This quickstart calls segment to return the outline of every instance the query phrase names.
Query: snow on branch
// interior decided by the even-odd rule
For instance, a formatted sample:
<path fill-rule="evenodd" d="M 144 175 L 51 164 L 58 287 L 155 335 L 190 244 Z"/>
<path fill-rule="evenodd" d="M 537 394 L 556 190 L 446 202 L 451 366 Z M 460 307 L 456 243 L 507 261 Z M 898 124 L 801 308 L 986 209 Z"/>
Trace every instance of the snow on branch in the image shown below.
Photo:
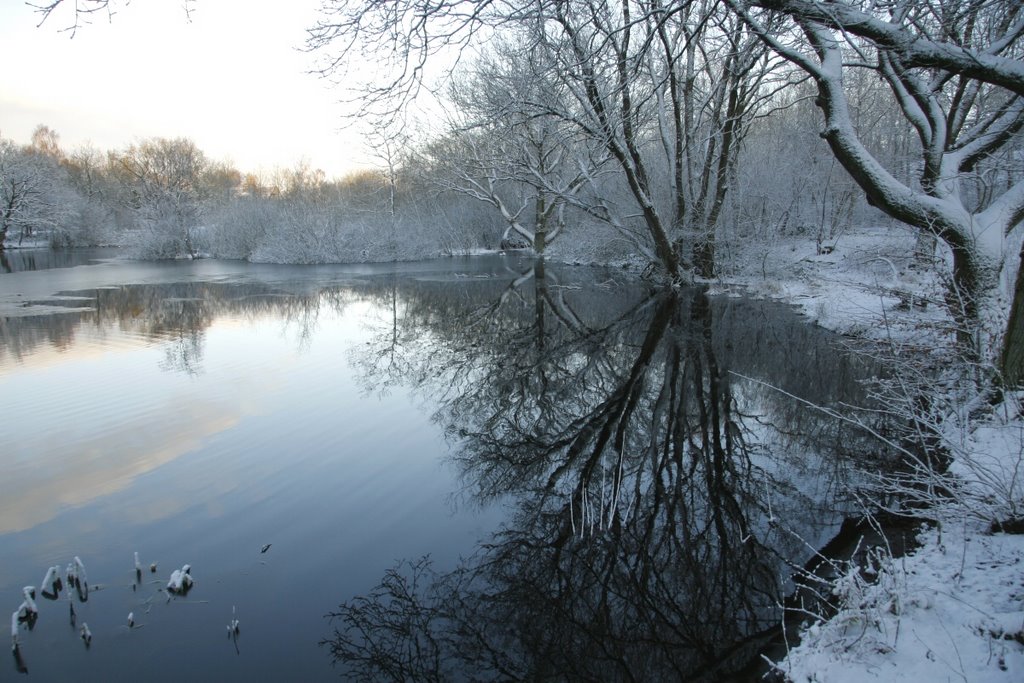
<path fill-rule="evenodd" d="M 851 3 L 843 0 L 751 0 L 749 6 L 787 14 L 799 20 L 816 22 L 835 30 L 870 41 L 879 48 L 895 52 L 907 67 L 944 69 L 1002 87 L 1024 97 L 1024 61 L 1002 55 L 1008 47 L 1016 43 L 1024 33 L 1024 20 L 1017 20 L 985 47 L 975 48 L 964 47 L 949 41 L 935 39 L 926 33 L 913 31 L 907 25 L 894 23 L 860 10 Z M 739 6 L 739 0 L 730 0 L 730 5 Z"/>

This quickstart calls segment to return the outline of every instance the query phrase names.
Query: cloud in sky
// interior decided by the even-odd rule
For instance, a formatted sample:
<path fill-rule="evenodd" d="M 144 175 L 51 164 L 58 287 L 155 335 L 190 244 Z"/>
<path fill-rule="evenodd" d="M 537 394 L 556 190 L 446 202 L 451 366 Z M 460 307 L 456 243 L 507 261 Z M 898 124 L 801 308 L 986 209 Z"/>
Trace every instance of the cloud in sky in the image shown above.
<path fill-rule="evenodd" d="M 342 129 L 340 94 L 308 71 L 314 64 L 313 56 L 300 51 L 307 29 L 315 20 L 319 0 L 200 0 L 191 4 L 190 19 L 179 0 L 150 0 L 128 4 L 117 2 L 114 17 L 98 14 L 72 38 L 61 30 L 71 22 L 70 7 L 38 26 L 40 16 L 22 2 L 9 2 L 0 7 L 0 61 L 6 65 L 0 72 L 0 134 L 25 144 L 36 124 L 45 123 L 60 134 L 63 147 L 70 149 L 88 142 L 102 149 L 120 148 L 142 137 L 189 137 L 213 159 L 229 159 L 243 170 L 270 170 L 276 166 L 289 167 L 304 159 L 334 176 L 367 164 L 357 132 Z"/>

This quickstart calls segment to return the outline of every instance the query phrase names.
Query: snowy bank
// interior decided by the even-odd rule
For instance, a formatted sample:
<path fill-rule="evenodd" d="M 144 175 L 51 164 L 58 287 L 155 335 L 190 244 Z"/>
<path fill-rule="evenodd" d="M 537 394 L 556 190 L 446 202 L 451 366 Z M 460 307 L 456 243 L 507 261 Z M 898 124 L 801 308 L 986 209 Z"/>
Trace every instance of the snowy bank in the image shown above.
<path fill-rule="evenodd" d="M 795 683 L 859 683 L 865 681 L 1024 681 L 1024 535 L 988 534 L 979 525 L 951 519 L 939 527 L 921 533 L 922 545 L 914 554 L 884 563 L 875 582 L 867 583 L 856 569 L 836 583 L 835 590 L 844 607 L 831 619 L 808 626 L 800 641 L 776 667 Z"/>
<path fill-rule="evenodd" d="M 818 324 L 839 333 L 877 339 L 897 331 L 903 335 L 929 328 L 946 331 L 953 327 L 944 305 L 945 288 L 939 275 L 945 268 L 930 267 L 914 257 L 916 236 L 906 228 L 873 227 L 847 231 L 829 247 L 828 253 L 820 253 L 816 241 L 808 237 L 781 237 L 768 247 L 758 243 L 756 252 L 741 254 L 734 272 L 712 285 L 712 293 L 730 293 L 738 286 L 746 294 L 789 302 Z"/>
<path fill-rule="evenodd" d="M 1024 681 L 1024 535 L 993 533 L 993 521 L 1020 519 L 1024 512 L 1024 421 L 1021 396 L 1009 395 L 985 415 L 966 417 L 967 410 L 944 423 L 942 437 L 952 457 L 948 485 L 953 494 L 925 512 L 939 524 L 920 533 L 920 546 L 908 556 L 894 559 L 882 552 L 877 568 L 852 567 L 832 587 L 839 611 L 825 621 L 808 616 L 803 632 L 783 660 L 775 663 L 776 670 L 793 682 L 838 683 L 867 681 Z M 942 258 L 934 269 L 914 259 L 914 234 L 902 229 L 878 228 L 846 232 L 828 253 L 820 253 L 815 241 L 805 238 L 781 239 L 769 250 L 746 256 L 742 274 L 716 282 L 712 290 L 727 294 L 739 285 L 748 293 L 793 302 L 817 324 L 843 334 L 932 351 L 950 348 L 953 327 L 943 305 Z"/>

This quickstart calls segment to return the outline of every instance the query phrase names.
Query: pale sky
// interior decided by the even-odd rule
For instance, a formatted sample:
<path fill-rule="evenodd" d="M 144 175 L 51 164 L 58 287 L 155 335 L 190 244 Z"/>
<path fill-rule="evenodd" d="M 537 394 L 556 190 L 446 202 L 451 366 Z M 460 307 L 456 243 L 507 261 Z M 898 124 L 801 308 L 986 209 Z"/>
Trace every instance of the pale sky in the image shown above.
<path fill-rule="evenodd" d="M 314 65 L 313 56 L 300 51 L 307 27 L 314 23 L 319 0 L 199 0 L 191 4 L 191 20 L 186 16 L 182 0 L 138 0 L 127 5 L 115 0 L 117 12 L 109 22 L 105 14 L 92 16 L 92 23 L 79 29 L 74 38 L 59 30 L 69 24 L 71 0 L 38 29 L 39 16 L 21 0 L 0 0 L 0 135 L 24 145 L 40 122 L 56 130 L 66 151 L 88 142 L 102 150 L 122 147 L 146 137 L 190 137 L 211 159 L 232 161 L 241 171 L 272 171 L 274 167 L 291 167 L 303 159 L 333 177 L 370 164 L 357 132 L 343 129 L 341 94 L 307 71 Z"/>

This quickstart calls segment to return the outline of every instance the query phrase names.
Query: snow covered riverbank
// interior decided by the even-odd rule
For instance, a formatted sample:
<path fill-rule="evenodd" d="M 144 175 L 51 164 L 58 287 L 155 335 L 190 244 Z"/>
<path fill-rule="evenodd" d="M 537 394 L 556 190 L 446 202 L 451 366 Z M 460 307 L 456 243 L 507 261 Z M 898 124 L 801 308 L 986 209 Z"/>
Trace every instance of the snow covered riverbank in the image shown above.
<path fill-rule="evenodd" d="M 1020 681 L 1024 675 L 1024 535 L 992 534 L 971 519 L 970 511 L 950 507 L 940 511 L 943 524 L 920 534 L 921 546 L 912 555 L 884 562 L 875 582 L 866 583 L 855 569 L 838 582 L 833 590 L 844 606 L 832 619 L 810 625 L 799 642 L 776 667 L 791 681 L 825 683 L 861 682 L 866 680 L 919 682 L 952 681 Z"/>
<path fill-rule="evenodd" d="M 1024 534 L 992 533 L 992 520 L 1019 519 L 1024 512 L 1024 421 L 1019 393 L 982 414 L 967 416 L 967 409 L 944 423 L 942 437 L 953 458 L 949 488 L 956 494 L 927 511 L 939 524 L 921 531 L 919 549 L 897 560 L 883 555 L 869 582 L 860 569 L 852 568 L 833 586 L 840 611 L 825 622 L 808 618 L 799 642 L 775 668 L 793 682 L 838 683 L 861 681 L 1024 681 Z M 842 236 L 829 254 L 819 254 L 816 243 L 807 237 L 791 239 L 746 260 L 758 274 L 726 279 L 713 289 L 722 293 L 739 284 L 756 294 L 793 302 L 818 324 L 844 334 L 888 342 L 895 347 L 929 348 L 932 353 L 950 347 L 951 325 L 942 305 L 943 285 L 935 269 L 923 268 L 913 263 L 913 235 L 879 227 Z"/>

